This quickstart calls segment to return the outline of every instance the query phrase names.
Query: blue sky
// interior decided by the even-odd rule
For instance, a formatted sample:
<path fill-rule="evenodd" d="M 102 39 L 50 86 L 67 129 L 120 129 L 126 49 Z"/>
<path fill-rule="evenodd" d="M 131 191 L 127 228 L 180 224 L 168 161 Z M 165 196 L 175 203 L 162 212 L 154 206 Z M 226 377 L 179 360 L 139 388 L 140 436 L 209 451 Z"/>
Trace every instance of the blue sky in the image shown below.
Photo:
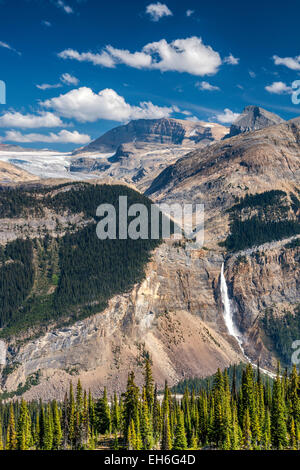
<path fill-rule="evenodd" d="M 53 0 L 0 0 L 1 29 L 0 34 L 0 80 L 5 81 L 7 89 L 6 105 L 0 103 L 0 138 L 2 143 L 16 143 L 25 147 L 52 148 L 67 150 L 81 146 L 115 126 L 135 118 L 154 118 L 167 116 L 185 119 L 216 121 L 228 125 L 247 104 L 259 104 L 288 120 L 300 114 L 300 108 L 291 102 L 291 83 L 299 78 L 300 66 L 299 27 L 300 3 L 295 1 L 275 2 L 262 0 L 249 2 L 246 10 L 242 1 L 227 1 L 201 2 L 192 0 L 182 1 L 171 0 L 158 2 L 145 1 Z"/>

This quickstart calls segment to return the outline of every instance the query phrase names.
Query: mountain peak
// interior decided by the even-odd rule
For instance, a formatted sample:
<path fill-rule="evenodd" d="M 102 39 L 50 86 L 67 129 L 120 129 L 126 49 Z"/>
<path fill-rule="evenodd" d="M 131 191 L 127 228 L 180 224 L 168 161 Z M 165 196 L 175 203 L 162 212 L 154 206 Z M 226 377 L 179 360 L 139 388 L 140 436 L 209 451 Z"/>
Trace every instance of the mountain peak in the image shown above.
<path fill-rule="evenodd" d="M 85 147 L 76 150 L 73 154 L 95 152 L 115 152 L 120 145 L 130 143 L 142 143 L 166 145 L 174 145 L 180 146 L 187 143 L 194 145 L 208 143 L 223 138 L 229 130 L 220 124 L 212 123 L 208 123 L 201 121 L 191 121 L 165 117 L 157 119 L 143 119 L 133 120 L 128 123 L 112 129 Z"/>
<path fill-rule="evenodd" d="M 275 125 L 284 122 L 282 118 L 274 113 L 268 111 L 261 107 L 254 105 L 249 105 L 244 108 L 242 113 L 233 123 L 230 128 L 230 133 L 226 137 L 226 138 L 235 136 L 242 133 L 254 131 Z"/>

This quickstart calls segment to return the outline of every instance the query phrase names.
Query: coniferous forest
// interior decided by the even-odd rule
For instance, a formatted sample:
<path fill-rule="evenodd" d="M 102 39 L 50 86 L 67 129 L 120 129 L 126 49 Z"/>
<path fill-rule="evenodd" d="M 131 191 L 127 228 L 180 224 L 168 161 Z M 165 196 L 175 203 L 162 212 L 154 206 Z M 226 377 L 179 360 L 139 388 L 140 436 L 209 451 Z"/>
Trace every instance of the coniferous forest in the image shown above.
<path fill-rule="evenodd" d="M 260 373 L 259 367 L 254 369 L 250 364 L 244 365 L 238 381 L 235 367 L 231 368 L 230 379 L 226 369 L 222 373 L 219 369 L 212 379 L 210 385 L 199 389 L 197 393 L 187 388 L 180 397 L 172 394 L 166 382 L 163 394 L 159 394 L 153 379 L 150 361 L 147 358 L 144 368 L 144 384 L 141 389 L 136 385 L 134 373 L 129 373 L 126 391 L 120 395 L 108 396 L 105 388 L 101 399 L 94 399 L 89 391 L 83 390 L 79 380 L 74 388 L 71 382 L 63 402 L 52 401 L 48 403 L 20 401 L 1 403 L 0 408 L 1 425 L 0 448 L 8 450 L 91 450 L 95 449 L 132 450 L 190 450 L 212 449 L 235 450 L 295 450 L 300 449 L 300 376 L 295 365 L 290 374 L 280 371 L 280 365 L 275 380 L 268 379 Z"/>
<path fill-rule="evenodd" d="M 93 185 L 78 183 L 76 184 L 64 184 L 49 188 L 38 185 L 28 188 L 0 188 L 0 217 L 41 217 L 51 210 L 53 214 L 63 216 L 67 214 L 81 214 L 82 225 L 71 225 L 64 229 L 56 222 L 57 237 L 50 236 L 47 230 L 41 230 L 39 237 L 32 239 L 24 229 L 19 238 L 0 248 L 0 337 L 7 338 L 33 327 L 46 327 L 50 320 L 59 323 L 71 323 L 105 309 L 111 296 L 129 291 L 135 283 L 140 282 L 144 277 L 145 266 L 150 259 L 152 250 L 161 243 L 161 239 L 108 239 L 102 240 L 97 237 L 96 228 L 99 219 L 96 215 L 97 208 L 100 204 L 109 203 L 116 209 L 116 226 L 119 231 L 119 196 L 127 196 L 128 206 L 136 203 L 144 204 L 150 212 L 152 203 L 148 198 L 125 186 Z M 151 233 L 151 221 L 149 221 L 149 233 Z M 128 217 L 129 222 L 134 217 Z"/>

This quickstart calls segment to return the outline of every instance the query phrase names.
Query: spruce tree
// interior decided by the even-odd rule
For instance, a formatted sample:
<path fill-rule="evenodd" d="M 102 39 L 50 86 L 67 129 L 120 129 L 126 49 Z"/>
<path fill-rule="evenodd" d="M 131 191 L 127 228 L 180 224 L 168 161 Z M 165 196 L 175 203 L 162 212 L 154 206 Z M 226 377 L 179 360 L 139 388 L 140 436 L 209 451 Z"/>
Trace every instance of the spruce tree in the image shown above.
<path fill-rule="evenodd" d="M 145 384 L 146 396 L 148 408 L 150 413 L 152 412 L 154 397 L 154 383 L 150 361 L 147 357 L 145 364 L 145 372 L 144 370 Z"/>
<path fill-rule="evenodd" d="M 17 450 L 29 450 L 32 440 L 31 431 L 31 421 L 28 410 L 27 405 L 24 399 L 22 399 L 20 409 L 19 417 L 18 421 L 17 442 Z"/>
<path fill-rule="evenodd" d="M 132 420 L 136 428 L 138 423 L 139 403 L 139 389 L 134 381 L 135 377 L 132 371 L 128 376 L 127 387 L 124 398 L 123 407 L 123 433 L 126 442 L 128 439 L 128 430 Z"/>
<path fill-rule="evenodd" d="M 7 431 L 6 446 L 6 450 L 16 450 L 17 448 L 17 437 L 16 433 L 15 424 L 14 411 L 13 404 L 11 401 L 10 405 L 9 414 L 9 419 Z"/>
<path fill-rule="evenodd" d="M 164 450 L 171 450 L 172 448 L 172 436 L 170 424 L 170 402 L 169 391 L 167 382 L 166 381 L 165 386 L 164 395 L 162 407 L 162 428 L 161 449 Z"/>
<path fill-rule="evenodd" d="M 145 450 L 151 450 L 153 446 L 153 437 L 152 424 L 150 415 L 148 407 L 148 401 L 146 392 L 146 388 L 144 388 L 143 393 L 142 405 L 141 410 L 140 428 L 142 443 L 142 448 Z"/>
<path fill-rule="evenodd" d="M 60 417 L 58 406 L 56 400 L 54 400 L 52 405 L 53 417 L 53 449 L 55 450 L 59 450 L 61 446 L 62 440 L 62 433 Z"/>
<path fill-rule="evenodd" d="M 187 441 L 184 424 L 184 415 L 182 411 L 178 409 L 177 419 L 177 423 L 175 431 L 175 435 L 174 439 L 173 450 L 186 450 L 188 447 Z"/>
<path fill-rule="evenodd" d="M 280 450 L 285 448 L 287 443 L 287 431 L 285 417 L 285 405 L 283 397 L 283 393 L 282 384 L 280 379 L 279 370 L 278 371 L 276 379 L 273 384 L 272 405 L 271 417 L 272 435 L 272 443 L 275 448 Z M 279 364 L 277 368 L 279 369 Z"/>

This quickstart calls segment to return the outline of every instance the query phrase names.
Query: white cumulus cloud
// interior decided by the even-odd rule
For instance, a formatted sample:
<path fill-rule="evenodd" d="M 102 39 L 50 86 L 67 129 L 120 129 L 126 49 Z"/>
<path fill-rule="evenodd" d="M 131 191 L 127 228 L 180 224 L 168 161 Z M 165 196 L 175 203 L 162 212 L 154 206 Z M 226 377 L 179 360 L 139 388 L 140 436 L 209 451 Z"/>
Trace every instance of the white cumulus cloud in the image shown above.
<path fill-rule="evenodd" d="M 85 144 L 89 143 L 91 140 L 90 136 L 85 134 L 81 134 L 77 131 L 70 132 L 66 130 L 62 130 L 58 133 L 42 134 L 37 133 L 23 134 L 20 132 L 11 130 L 6 132 L 5 136 L 0 139 L 0 140 L 5 141 L 9 141 L 21 143 L 31 143 L 35 142 L 54 143 L 64 143 Z"/>
<path fill-rule="evenodd" d="M 74 76 L 73 76 L 68 73 L 63 73 L 65 74 L 62 74 L 61 78 L 60 78 L 62 82 L 68 85 L 74 85 L 74 86 L 78 85 L 79 81 L 79 79 Z"/>
<path fill-rule="evenodd" d="M 64 124 L 59 117 L 54 114 L 50 112 L 42 112 L 38 115 L 30 114 L 22 114 L 18 112 L 12 111 L 8 111 L 0 116 L 0 127 L 27 128 L 41 128 L 46 127 L 50 128 L 55 127 L 60 127 L 64 126 Z"/>
<path fill-rule="evenodd" d="M 292 70 L 296 71 L 300 71 L 300 56 L 292 57 L 288 57 L 282 58 L 276 55 L 273 56 L 274 64 L 277 65 L 282 65 Z"/>
<path fill-rule="evenodd" d="M 75 50 L 71 49 L 66 49 L 58 54 L 59 57 L 63 59 L 71 59 L 76 60 L 80 62 L 90 62 L 94 65 L 101 65 L 105 67 L 112 68 L 115 66 L 115 62 L 113 58 L 105 51 L 98 53 L 85 52 L 81 53 Z"/>
<path fill-rule="evenodd" d="M 217 91 L 221 89 L 217 86 L 211 85 L 209 82 L 205 81 L 201 81 L 203 82 L 196 82 L 195 86 L 199 89 L 205 91 Z"/>
<path fill-rule="evenodd" d="M 141 102 L 138 107 L 131 105 L 125 101 L 124 97 L 120 96 L 112 89 L 102 89 L 99 93 L 95 93 L 90 88 L 82 87 L 48 100 L 40 104 L 46 107 L 54 110 L 60 115 L 67 118 L 73 118 L 80 122 L 93 122 L 99 119 L 111 120 L 115 121 L 124 122 L 133 119 L 145 118 L 146 119 L 168 117 L 171 113 L 175 111 L 175 107 L 160 107 L 155 105 L 151 102 Z"/>
<path fill-rule="evenodd" d="M 156 22 L 160 20 L 162 17 L 167 16 L 172 16 L 173 14 L 166 4 L 163 4 L 159 2 L 151 4 L 149 4 L 146 8 L 146 13 L 150 15 L 151 19 L 151 20 Z"/>
<path fill-rule="evenodd" d="M 36 87 L 41 90 L 54 89 L 62 87 L 62 84 L 59 83 L 55 84 L 49 84 L 46 83 L 42 84 L 37 84 Z"/>
<path fill-rule="evenodd" d="M 222 114 L 221 112 L 214 117 L 221 123 L 224 124 L 230 124 L 236 120 L 240 115 L 239 113 L 235 113 L 229 109 L 227 107 Z"/>
<path fill-rule="evenodd" d="M 147 53 L 153 56 L 151 68 L 163 71 L 172 71 L 185 72 L 199 76 L 216 73 L 222 62 L 219 53 L 215 51 L 209 46 L 204 45 L 201 38 L 197 37 L 191 37 L 186 39 L 178 39 L 170 43 L 163 39 L 146 45 L 143 50 Z"/>
<path fill-rule="evenodd" d="M 140 69 L 143 68 L 151 68 L 152 61 L 152 57 L 148 54 L 144 52 L 137 52 L 131 53 L 130 51 L 121 49 L 117 49 L 109 45 L 106 49 L 112 57 L 112 59 L 119 62 L 131 67 Z"/>
<path fill-rule="evenodd" d="M 117 49 L 109 45 L 104 50 L 99 53 L 84 52 L 82 53 L 72 49 L 68 49 L 63 51 L 58 54 L 59 58 L 76 60 L 82 62 L 90 62 L 96 65 L 101 65 L 107 67 L 114 67 L 118 63 L 122 63 L 134 68 L 156 69 L 164 72 L 169 71 L 185 72 L 193 75 L 200 76 L 215 74 L 218 70 L 222 63 L 219 53 L 213 50 L 211 46 L 205 45 L 200 37 L 194 37 L 182 39 L 177 39 L 169 43 L 165 39 L 145 45 L 141 51 L 133 52 L 123 49 Z"/>
<path fill-rule="evenodd" d="M 224 63 L 232 65 L 238 65 L 240 60 L 241 59 L 234 57 L 231 53 L 226 57 L 224 59 Z"/>
<path fill-rule="evenodd" d="M 279 82 L 273 82 L 272 84 L 265 87 L 265 90 L 273 94 L 291 94 L 293 91 L 292 87 L 291 87 L 287 85 L 283 82 L 281 81 L 277 81 Z"/>

